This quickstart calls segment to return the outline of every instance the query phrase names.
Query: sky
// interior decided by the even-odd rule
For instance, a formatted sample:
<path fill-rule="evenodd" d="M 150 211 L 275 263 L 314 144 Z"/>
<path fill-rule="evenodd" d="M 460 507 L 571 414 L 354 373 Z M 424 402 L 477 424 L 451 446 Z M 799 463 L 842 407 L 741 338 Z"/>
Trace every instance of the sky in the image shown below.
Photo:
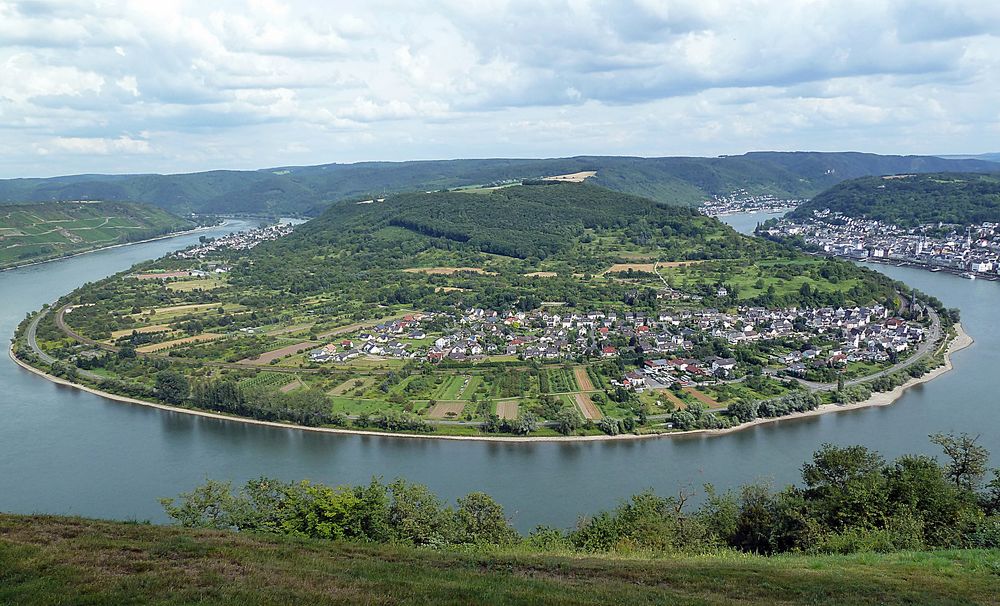
<path fill-rule="evenodd" d="M 528 0 L 290 1 L 266 0 L 189 2 L 176 0 L 0 1 L 0 178 L 84 173 L 167 173 L 364 161 L 488 157 L 550 157 L 580 155 L 712 156 L 758 150 L 862 151 L 894 154 L 965 154 L 1000 151 L 1000 2 L 993 0 L 681 0 L 561 1 Z"/>

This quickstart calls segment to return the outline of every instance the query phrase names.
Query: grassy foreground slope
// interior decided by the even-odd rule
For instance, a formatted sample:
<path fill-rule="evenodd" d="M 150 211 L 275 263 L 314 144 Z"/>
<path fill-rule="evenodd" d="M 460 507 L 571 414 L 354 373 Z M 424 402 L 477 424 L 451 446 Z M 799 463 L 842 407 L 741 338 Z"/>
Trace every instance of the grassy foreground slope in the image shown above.
<path fill-rule="evenodd" d="M 176 212 L 223 213 L 318 213 L 322 205 L 340 200 L 407 191 L 424 191 L 595 170 L 594 183 L 618 191 L 645 196 L 666 204 L 695 205 L 711 196 L 744 189 L 751 193 L 793 198 L 808 198 L 843 180 L 869 175 L 950 171 L 997 172 L 998 164 L 974 159 L 961 160 L 919 156 L 887 156 L 857 153 L 783 152 L 755 152 L 742 155 L 713 158 L 680 157 L 650 158 L 595 156 L 547 159 L 476 159 L 402 162 L 371 162 L 275 168 L 252 171 L 217 171 L 171 175 L 80 175 L 41 179 L 0 180 L 0 204 L 27 201 L 90 200 L 140 200 Z"/>
<path fill-rule="evenodd" d="M 995 604 L 1000 555 L 996 550 L 965 550 L 846 556 L 784 556 L 768 558 L 732 555 L 677 556 L 655 559 L 525 555 L 514 552 L 470 553 L 258 536 L 60 517 L 0 515 L 0 604 L 370 604 L 468 604 L 473 603 L 626 604 Z"/>
<path fill-rule="evenodd" d="M 194 223 L 152 206 L 119 202 L 101 202 L 97 203 L 51 203 L 11 205 L 0 207 L 0 269 L 32 262 L 50 259 L 111 245 L 138 241 L 194 227 Z"/>
<path fill-rule="evenodd" d="M 906 226 L 941 222 L 945 223 L 968 224 L 1000 221 L 1000 175 L 962 173 L 934 173 L 879 177 L 866 177 L 838 184 L 797 208 L 789 217 L 807 218 L 815 211 L 827 209 L 852 217 L 863 217 Z"/>

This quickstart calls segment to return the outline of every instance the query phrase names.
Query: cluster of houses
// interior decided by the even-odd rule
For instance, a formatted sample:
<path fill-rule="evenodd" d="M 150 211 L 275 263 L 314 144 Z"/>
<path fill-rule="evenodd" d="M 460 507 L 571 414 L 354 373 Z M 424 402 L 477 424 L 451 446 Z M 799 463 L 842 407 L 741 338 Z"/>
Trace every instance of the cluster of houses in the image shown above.
<path fill-rule="evenodd" d="M 770 309 L 746 306 L 730 313 L 712 309 L 669 311 L 652 314 L 637 312 L 503 312 L 474 308 L 458 313 L 416 314 L 386 322 L 311 351 L 310 359 L 316 362 L 343 362 L 362 356 L 425 360 L 434 363 L 483 361 L 499 355 L 528 360 L 565 360 L 584 356 L 592 358 L 617 358 L 622 347 L 643 353 L 644 367 L 628 373 L 617 384 L 633 389 L 716 379 L 725 381 L 741 374 L 734 358 L 711 357 L 697 360 L 690 356 L 699 337 L 710 336 L 732 345 L 756 341 L 782 339 L 802 343 L 801 349 L 775 353 L 772 360 L 790 374 L 805 374 L 811 366 L 841 367 L 855 361 L 884 362 L 914 346 L 925 338 L 923 327 L 892 316 L 883 305 L 867 307 Z M 424 328 L 431 318 L 446 328 L 429 337 Z M 823 350 L 807 347 L 810 342 L 827 343 Z"/>
<path fill-rule="evenodd" d="M 279 223 L 261 228 L 237 232 L 209 240 L 193 247 L 175 253 L 175 257 L 188 259 L 201 258 L 212 253 L 224 250 L 249 250 L 264 242 L 271 241 L 286 236 L 292 232 L 295 226 L 291 223 Z"/>
<path fill-rule="evenodd" d="M 808 219 L 795 221 L 783 219 L 766 231 L 769 236 L 782 238 L 801 236 L 806 244 L 814 246 L 828 254 L 858 260 L 907 262 L 958 272 L 969 272 L 966 277 L 973 277 L 977 274 L 994 278 L 1000 275 L 1000 224 L 988 222 L 965 226 L 937 224 L 924 225 L 914 228 L 905 228 L 870 219 L 851 217 L 827 210 L 819 210 Z"/>
<path fill-rule="evenodd" d="M 715 195 L 709 200 L 702 202 L 699 210 L 704 214 L 710 216 L 720 216 L 738 213 L 787 211 L 801 204 L 802 200 L 783 199 L 767 194 L 751 194 L 745 189 L 738 189 L 726 195 Z"/>
<path fill-rule="evenodd" d="M 309 352 L 309 360 L 320 363 L 331 362 L 342 363 L 363 356 L 409 359 L 416 358 L 417 354 L 411 342 L 425 339 L 427 335 L 420 324 L 432 318 L 434 313 L 406 315 L 402 318 L 383 322 L 361 332 L 352 338 L 346 338 L 328 344 Z"/>

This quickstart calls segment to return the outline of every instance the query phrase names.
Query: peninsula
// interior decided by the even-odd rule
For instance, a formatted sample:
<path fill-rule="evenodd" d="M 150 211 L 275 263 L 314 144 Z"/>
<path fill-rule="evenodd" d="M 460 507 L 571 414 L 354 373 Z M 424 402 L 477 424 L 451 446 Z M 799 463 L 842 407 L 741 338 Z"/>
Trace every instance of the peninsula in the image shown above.
<path fill-rule="evenodd" d="M 814 258 L 768 241 L 743 236 L 692 209 L 662 204 L 587 184 L 547 180 L 469 193 L 413 193 L 339 203 L 303 226 L 275 226 L 202 244 L 80 288 L 24 322 L 12 350 L 19 360 L 62 379 L 125 398 L 209 413 L 317 428 L 441 437 L 545 439 L 660 435 L 693 430 L 721 431 L 759 420 L 808 413 L 829 404 L 857 404 L 944 365 L 948 344 L 957 331 L 957 313 L 875 272 L 839 260 Z"/>

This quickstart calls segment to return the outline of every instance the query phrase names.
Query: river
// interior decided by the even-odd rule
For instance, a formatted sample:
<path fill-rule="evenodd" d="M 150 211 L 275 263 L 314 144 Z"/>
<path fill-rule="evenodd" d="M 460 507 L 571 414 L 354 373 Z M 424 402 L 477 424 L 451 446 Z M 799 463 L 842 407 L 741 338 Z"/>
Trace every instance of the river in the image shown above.
<path fill-rule="evenodd" d="M 291 481 L 306 478 L 325 483 L 361 483 L 377 475 L 389 480 L 400 476 L 426 484 L 447 500 L 476 490 L 496 496 L 521 531 L 542 524 L 570 527 L 579 516 L 615 505 L 622 498 L 651 486 L 663 495 L 697 488 L 708 481 L 723 489 L 762 478 L 780 485 L 797 480 L 800 466 L 823 442 L 867 445 L 890 457 L 913 452 L 937 453 L 926 436 L 937 431 L 964 431 L 980 435 L 998 461 L 1000 441 L 996 371 L 1000 366 L 1000 322 L 996 321 L 1000 284 L 905 268 L 875 267 L 940 298 L 949 306 L 961 308 L 965 327 L 978 343 L 954 356 L 957 370 L 908 391 L 895 405 L 764 425 L 724 436 L 601 442 L 507 444 L 322 434 L 253 426 L 124 404 L 51 383 L 17 367 L 4 354 L 0 365 L 0 512 L 72 514 L 105 518 L 167 521 L 156 499 L 188 490 L 208 478 L 242 481 L 265 474 Z M 0 333 L 10 335 L 24 315 L 78 286 L 195 242 L 197 234 L 128 246 L 0 273 Z M 762 218 L 734 214 L 724 219 L 747 232 Z"/>

